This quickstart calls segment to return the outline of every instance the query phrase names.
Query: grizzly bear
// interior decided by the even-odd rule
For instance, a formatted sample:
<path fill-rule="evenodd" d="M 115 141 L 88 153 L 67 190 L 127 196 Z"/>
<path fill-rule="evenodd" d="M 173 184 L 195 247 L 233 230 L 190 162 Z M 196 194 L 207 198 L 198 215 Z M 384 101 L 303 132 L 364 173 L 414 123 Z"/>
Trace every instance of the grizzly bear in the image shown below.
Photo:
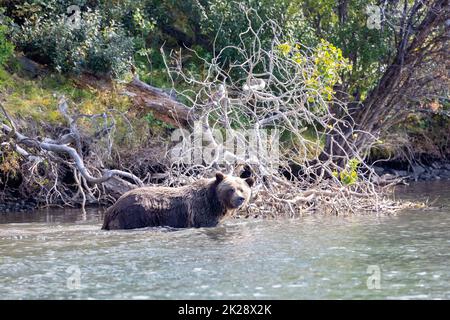
<path fill-rule="evenodd" d="M 250 177 L 245 179 L 217 172 L 215 178 L 199 180 L 190 185 L 175 188 L 167 187 L 142 187 L 127 192 L 120 197 L 115 204 L 108 208 L 106 212 L 102 229 L 106 230 L 121 229 L 131 229 L 158 226 L 164 226 L 176 228 L 201 227 L 212 227 L 217 225 L 223 218 L 232 214 L 246 205 L 249 201 L 254 180 Z"/>

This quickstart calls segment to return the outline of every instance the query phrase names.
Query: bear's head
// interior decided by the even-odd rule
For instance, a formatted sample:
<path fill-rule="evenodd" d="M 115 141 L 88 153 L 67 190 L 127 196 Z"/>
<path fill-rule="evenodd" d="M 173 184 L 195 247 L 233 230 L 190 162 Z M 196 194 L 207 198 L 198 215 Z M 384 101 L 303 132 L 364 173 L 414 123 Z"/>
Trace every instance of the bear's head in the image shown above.
<path fill-rule="evenodd" d="M 221 203 L 228 209 L 238 209 L 245 206 L 249 202 L 251 194 L 251 188 L 254 183 L 254 179 L 250 177 L 245 179 L 240 178 L 234 176 L 226 175 L 220 172 L 216 172 L 216 180 L 217 188 L 216 186 L 217 195 Z"/>

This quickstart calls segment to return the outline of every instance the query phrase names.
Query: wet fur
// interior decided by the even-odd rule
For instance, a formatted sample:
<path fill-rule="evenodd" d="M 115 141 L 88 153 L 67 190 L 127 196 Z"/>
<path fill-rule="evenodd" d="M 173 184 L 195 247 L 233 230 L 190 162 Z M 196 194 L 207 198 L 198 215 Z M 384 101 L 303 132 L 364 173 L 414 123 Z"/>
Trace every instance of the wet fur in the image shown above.
<path fill-rule="evenodd" d="M 251 177 L 245 180 L 235 177 L 229 177 L 218 173 L 215 179 L 206 179 L 200 180 L 190 185 L 177 188 L 161 187 L 145 187 L 132 190 L 121 196 L 114 205 L 107 209 L 102 229 L 108 230 L 119 229 L 130 229 L 155 226 L 168 226 L 176 228 L 199 227 L 214 227 L 226 216 L 231 214 L 248 203 L 250 196 L 250 187 L 253 183 Z M 237 208 L 234 202 L 236 196 L 245 198 L 244 203 Z"/>

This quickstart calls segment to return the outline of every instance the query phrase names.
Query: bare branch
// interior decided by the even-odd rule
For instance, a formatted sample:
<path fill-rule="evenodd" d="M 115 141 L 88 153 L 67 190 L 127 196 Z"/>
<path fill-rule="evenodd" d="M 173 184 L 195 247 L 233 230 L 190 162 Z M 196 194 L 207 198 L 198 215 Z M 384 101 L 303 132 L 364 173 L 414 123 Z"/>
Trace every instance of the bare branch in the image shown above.
<path fill-rule="evenodd" d="M 91 175 L 86 168 L 82 159 L 75 149 L 69 146 L 45 142 L 40 142 L 34 139 L 31 139 L 16 131 L 15 134 L 17 143 L 28 147 L 40 149 L 57 153 L 63 153 L 69 155 L 72 160 L 74 161 L 76 166 L 80 173 L 88 182 L 96 184 L 102 183 L 108 180 L 114 176 L 119 176 L 130 179 L 140 186 L 144 186 L 142 182 L 139 178 L 132 174 L 121 170 L 104 170 L 103 176 L 96 178 Z M 1 124 L 1 129 L 7 133 L 14 132 L 12 128 L 4 124 Z"/>

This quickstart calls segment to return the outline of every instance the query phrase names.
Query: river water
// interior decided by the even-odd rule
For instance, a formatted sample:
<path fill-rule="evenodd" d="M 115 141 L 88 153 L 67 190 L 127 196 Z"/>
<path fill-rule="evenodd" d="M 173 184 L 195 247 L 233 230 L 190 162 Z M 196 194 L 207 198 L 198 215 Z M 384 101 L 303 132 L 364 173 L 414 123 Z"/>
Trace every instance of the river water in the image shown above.
<path fill-rule="evenodd" d="M 100 230 L 102 219 L 102 210 L 89 210 L 85 216 L 78 210 L 49 210 L 30 213 L 0 214 L 0 299 L 7 299 L 285 299 L 450 299 L 450 182 L 415 183 L 397 193 L 403 198 L 434 202 L 430 208 L 409 210 L 395 216 L 354 216 L 348 217 L 310 216 L 295 220 L 231 220 L 216 228 L 173 231 L 158 229 L 108 232 Z"/>

